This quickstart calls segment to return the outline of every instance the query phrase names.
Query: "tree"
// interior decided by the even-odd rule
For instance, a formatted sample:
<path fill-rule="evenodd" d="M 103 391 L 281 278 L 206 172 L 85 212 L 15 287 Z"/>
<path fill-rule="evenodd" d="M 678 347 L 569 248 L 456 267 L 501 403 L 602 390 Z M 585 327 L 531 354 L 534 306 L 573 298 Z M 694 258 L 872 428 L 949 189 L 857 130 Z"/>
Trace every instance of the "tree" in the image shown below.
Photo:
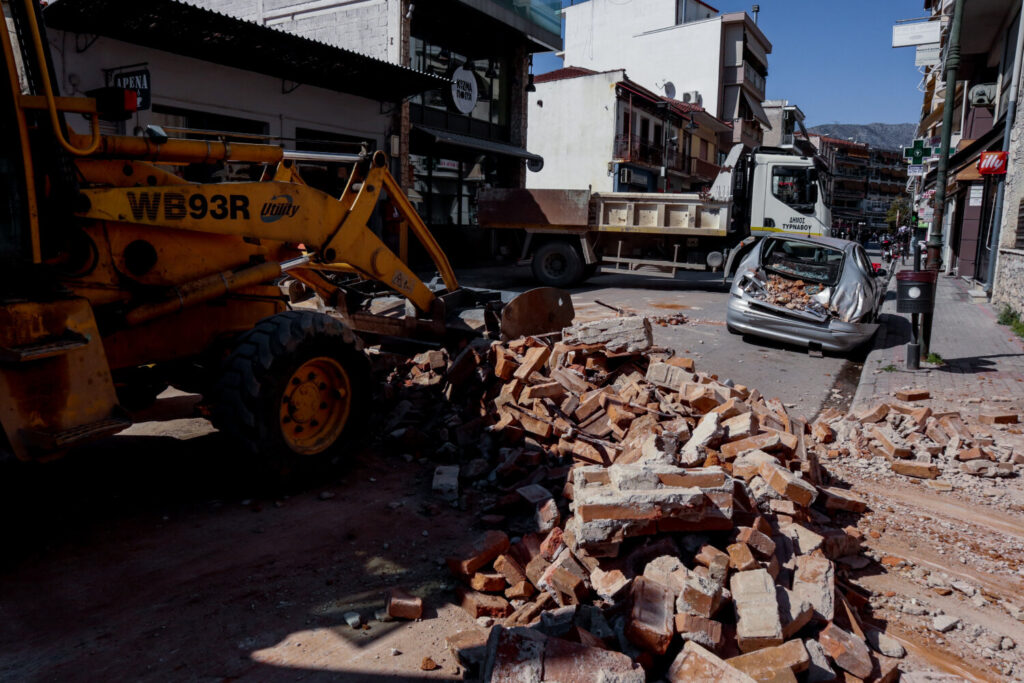
<path fill-rule="evenodd" d="M 890 230 L 894 230 L 903 224 L 910 225 L 910 205 L 906 198 L 900 197 L 893 200 L 887 212 L 886 221 L 888 223 Z"/>

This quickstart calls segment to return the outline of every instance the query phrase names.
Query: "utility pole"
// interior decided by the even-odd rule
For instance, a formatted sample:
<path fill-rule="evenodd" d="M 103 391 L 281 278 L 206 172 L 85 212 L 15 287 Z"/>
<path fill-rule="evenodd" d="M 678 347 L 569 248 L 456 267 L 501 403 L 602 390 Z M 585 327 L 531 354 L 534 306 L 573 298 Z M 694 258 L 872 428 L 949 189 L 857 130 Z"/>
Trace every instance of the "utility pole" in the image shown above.
<path fill-rule="evenodd" d="M 934 201 L 934 218 L 927 245 L 926 269 L 938 271 L 943 242 L 942 229 L 943 225 L 946 194 L 946 181 L 951 134 L 952 130 L 958 69 L 960 64 L 960 37 L 964 0 L 955 0 L 950 37 L 945 65 L 945 94 L 940 155 L 937 171 Z M 927 323 L 930 329 L 930 319 Z"/>

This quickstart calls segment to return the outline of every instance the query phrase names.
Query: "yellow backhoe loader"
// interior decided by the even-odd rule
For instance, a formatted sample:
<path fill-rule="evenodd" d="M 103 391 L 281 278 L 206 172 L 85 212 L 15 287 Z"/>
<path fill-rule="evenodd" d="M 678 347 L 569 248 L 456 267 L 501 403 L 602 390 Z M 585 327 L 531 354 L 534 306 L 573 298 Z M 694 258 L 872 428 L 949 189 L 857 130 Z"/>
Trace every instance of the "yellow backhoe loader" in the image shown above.
<path fill-rule="evenodd" d="M 203 393 L 216 424 L 273 467 L 334 452 L 368 401 L 368 373 L 361 335 L 442 340 L 455 307 L 486 304 L 488 297 L 460 288 L 447 258 L 390 173 L 383 153 L 351 156 L 352 170 L 340 198 L 305 185 L 292 155 L 277 146 L 169 138 L 156 127 L 137 137 L 100 135 L 99 121 L 107 109 L 125 105 L 124 93 L 106 92 L 95 98 L 58 96 L 37 0 L 4 2 L 16 30 L 0 32 L 4 86 L 0 89 L 0 448 L 23 460 L 50 460 L 78 444 L 116 433 L 131 423 L 120 403 L 155 394 L 169 383 Z M 436 266 L 445 287 L 434 292 L 366 226 L 383 192 Z M 504 308 L 490 296 L 491 314 L 518 319 L 520 332 L 554 329 L 572 318 L 568 296 L 542 290 Z M 246 162 L 266 165 L 260 182 L 198 184 L 188 182 L 168 170 L 172 165 Z M 408 301 L 401 316 L 371 314 L 360 286 L 370 283 L 388 288 Z M 291 310 L 277 283 L 286 274 L 320 297 L 326 310 Z M 92 128 L 88 134 L 75 133 L 64 118 L 68 112 L 84 116 Z"/>

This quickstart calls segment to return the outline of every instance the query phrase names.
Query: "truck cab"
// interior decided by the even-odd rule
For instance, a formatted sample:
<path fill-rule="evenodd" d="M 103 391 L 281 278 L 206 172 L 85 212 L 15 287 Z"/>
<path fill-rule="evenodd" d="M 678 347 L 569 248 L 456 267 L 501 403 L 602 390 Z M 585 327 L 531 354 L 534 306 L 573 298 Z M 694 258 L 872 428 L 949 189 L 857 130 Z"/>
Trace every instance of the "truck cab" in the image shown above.
<path fill-rule="evenodd" d="M 751 187 L 751 203 L 750 230 L 753 235 L 764 235 L 774 233 L 790 233 L 811 236 L 828 236 L 831 223 L 830 211 L 825 202 L 818 169 L 811 157 L 776 154 L 754 153 L 754 180 Z"/>

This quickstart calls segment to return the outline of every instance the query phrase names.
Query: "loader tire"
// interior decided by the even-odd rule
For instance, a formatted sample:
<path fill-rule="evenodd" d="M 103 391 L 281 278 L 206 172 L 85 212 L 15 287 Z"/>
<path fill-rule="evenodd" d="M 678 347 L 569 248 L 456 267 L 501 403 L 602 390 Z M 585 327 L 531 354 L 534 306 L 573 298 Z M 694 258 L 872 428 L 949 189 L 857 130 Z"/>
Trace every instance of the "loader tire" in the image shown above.
<path fill-rule="evenodd" d="M 583 279 L 584 265 L 580 254 L 569 242 L 559 241 L 552 241 L 544 244 L 537 249 L 532 260 L 532 269 L 535 277 L 542 285 L 559 288 L 567 288 L 579 283 Z"/>
<path fill-rule="evenodd" d="M 253 329 L 241 336 L 226 361 L 222 375 L 214 389 L 212 418 L 216 427 L 240 443 L 267 474 L 287 475 L 328 462 L 332 457 L 344 455 L 369 404 L 369 364 L 354 333 L 339 321 L 324 314 L 311 311 L 287 311 L 261 320 Z"/>

